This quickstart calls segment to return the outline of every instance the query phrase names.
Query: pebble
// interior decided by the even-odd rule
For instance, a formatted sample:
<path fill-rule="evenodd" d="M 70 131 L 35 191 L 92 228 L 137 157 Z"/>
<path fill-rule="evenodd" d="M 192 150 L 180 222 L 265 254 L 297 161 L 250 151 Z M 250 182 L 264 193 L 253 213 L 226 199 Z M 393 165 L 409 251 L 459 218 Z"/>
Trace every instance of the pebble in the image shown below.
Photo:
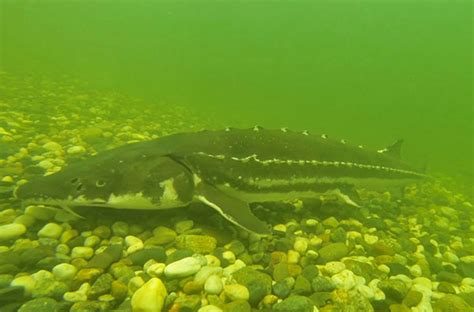
<path fill-rule="evenodd" d="M 314 305 L 313 301 L 307 297 L 303 296 L 295 295 L 296 296 L 291 296 L 276 304 L 272 307 L 272 311 L 277 312 L 315 312 Z"/>
<path fill-rule="evenodd" d="M 57 151 L 62 152 L 63 148 L 62 147 L 59 143 L 52 141 L 48 141 L 50 142 L 45 143 L 42 147 L 47 150 L 50 151 L 55 152 Z"/>
<path fill-rule="evenodd" d="M 355 285 L 356 287 L 356 280 L 355 275 L 352 271 L 344 269 L 340 272 L 336 274 L 334 274 L 331 278 L 332 281 L 337 288 L 339 288 L 347 290 L 352 289 Z"/>
<path fill-rule="evenodd" d="M 187 231 L 192 229 L 194 225 L 194 221 L 192 220 L 184 220 L 177 222 L 175 225 L 175 230 L 178 234 L 182 234 Z"/>
<path fill-rule="evenodd" d="M 293 245 L 294 250 L 298 252 L 300 255 L 304 255 L 308 248 L 308 239 L 301 237 L 297 237 Z"/>
<path fill-rule="evenodd" d="M 89 247 L 94 247 L 99 244 L 101 240 L 100 237 L 99 237 L 95 235 L 92 235 L 88 237 L 84 240 L 84 246 Z"/>
<path fill-rule="evenodd" d="M 143 241 L 137 237 L 130 235 L 129 235 L 125 237 L 125 243 L 128 247 L 127 250 L 127 254 L 132 254 L 138 251 L 143 249 L 144 247 Z"/>
<path fill-rule="evenodd" d="M 202 266 L 206 264 L 206 260 L 203 256 L 199 256 L 195 255 L 197 256 L 187 257 L 182 259 L 171 263 L 167 265 L 164 271 L 165 275 L 170 278 L 176 278 L 189 276 L 194 274 L 198 272 Z"/>
<path fill-rule="evenodd" d="M 200 312 L 222 312 L 224 311 L 220 308 L 214 305 L 207 305 L 202 307 L 197 311 Z"/>
<path fill-rule="evenodd" d="M 52 271 L 55 277 L 59 280 L 65 280 L 63 281 L 71 280 L 73 279 L 77 272 L 77 268 L 74 266 L 70 264 L 66 263 L 62 263 L 53 267 Z"/>
<path fill-rule="evenodd" d="M 346 268 L 345 264 L 342 262 L 336 261 L 332 261 L 325 264 L 325 265 L 320 268 L 323 272 L 331 276 L 338 273 L 342 271 Z"/>
<path fill-rule="evenodd" d="M 236 257 L 234 253 L 231 251 L 224 251 L 222 254 L 222 258 L 226 260 L 230 263 L 232 264 L 233 263 L 236 261 Z"/>
<path fill-rule="evenodd" d="M 12 223 L 10 224 L 0 225 L 0 241 L 8 240 L 17 238 L 22 235 L 26 232 L 26 226 L 20 223 Z"/>
<path fill-rule="evenodd" d="M 18 312 L 44 312 L 57 311 L 59 310 L 58 303 L 57 301 L 51 298 L 36 298 L 34 299 L 29 301 L 23 304 L 18 310 Z"/>
<path fill-rule="evenodd" d="M 86 149 L 82 146 L 73 146 L 67 149 L 67 153 L 73 155 L 77 155 L 82 154 L 86 152 Z"/>
<path fill-rule="evenodd" d="M 177 234 L 175 231 L 167 227 L 163 226 L 157 226 L 153 231 L 153 237 L 151 238 L 154 244 L 161 245 L 167 244 L 175 241 Z"/>
<path fill-rule="evenodd" d="M 179 235 L 176 240 L 176 247 L 182 249 L 188 249 L 196 253 L 203 254 L 207 254 L 211 253 L 215 250 L 217 245 L 217 241 L 214 237 L 205 235 Z"/>
<path fill-rule="evenodd" d="M 225 276 L 227 277 L 231 275 L 235 272 L 245 267 L 246 265 L 242 260 L 238 259 L 234 263 L 224 268 L 223 272 L 223 276 Z"/>
<path fill-rule="evenodd" d="M 88 283 L 83 283 L 77 291 L 71 292 L 67 292 L 63 295 L 63 299 L 66 301 L 71 302 L 76 302 L 87 301 L 87 293 L 90 289 L 90 284 Z"/>
<path fill-rule="evenodd" d="M 36 282 L 34 278 L 30 275 L 25 275 L 14 278 L 11 282 L 9 286 L 20 286 L 24 287 L 25 293 L 25 295 L 30 296 L 36 284 Z"/>
<path fill-rule="evenodd" d="M 71 252 L 71 258 L 80 258 L 89 259 L 94 255 L 94 251 L 91 247 L 77 246 L 79 247 L 74 247 Z"/>
<path fill-rule="evenodd" d="M 319 252 L 320 257 L 321 261 L 326 262 L 339 260 L 344 257 L 348 254 L 348 249 L 345 243 L 339 242 L 341 243 L 332 243 L 325 246 L 320 249 Z"/>
<path fill-rule="evenodd" d="M 200 284 L 204 284 L 208 278 L 212 275 L 218 275 L 222 273 L 223 271 L 222 267 L 212 266 L 206 265 L 201 268 L 197 273 L 194 278 L 194 281 Z"/>
<path fill-rule="evenodd" d="M 369 234 L 364 234 L 364 240 L 367 244 L 371 245 L 375 244 L 378 240 L 379 238 L 377 236 Z"/>
<path fill-rule="evenodd" d="M 133 295 L 131 301 L 131 307 L 134 312 L 158 312 L 162 311 L 164 304 L 165 299 L 168 294 L 165 286 L 159 278 L 154 277 L 140 287 Z"/>
<path fill-rule="evenodd" d="M 48 238 L 59 239 L 63 231 L 63 227 L 55 223 L 49 223 L 45 225 L 37 232 L 38 237 L 44 237 Z"/>
<path fill-rule="evenodd" d="M 166 266 L 166 264 L 162 263 L 153 263 L 155 264 L 151 264 L 146 270 L 147 274 L 154 277 L 160 277 L 163 273 Z"/>
<path fill-rule="evenodd" d="M 204 286 L 204 290 L 209 294 L 219 295 L 222 291 L 223 289 L 223 285 L 222 281 L 220 277 L 216 275 L 210 275 L 205 282 Z"/>
<path fill-rule="evenodd" d="M 47 159 L 40 161 L 38 164 L 38 166 L 46 170 L 50 169 L 54 167 L 54 163 L 50 160 L 48 159 Z"/>
<path fill-rule="evenodd" d="M 126 222 L 118 221 L 114 223 L 113 223 L 111 227 L 111 228 L 113 235 L 115 235 L 120 237 L 124 237 L 128 235 L 129 231 L 129 226 Z"/>
<path fill-rule="evenodd" d="M 300 253 L 294 250 L 289 250 L 287 254 L 287 263 L 291 264 L 295 264 L 299 263 L 301 257 Z"/>
<path fill-rule="evenodd" d="M 245 286 L 238 284 L 233 284 L 229 285 L 225 285 L 224 288 L 224 292 L 227 298 L 228 298 L 233 301 L 239 300 L 243 300 L 245 301 L 249 300 L 250 294 L 249 295 L 249 291 Z"/>

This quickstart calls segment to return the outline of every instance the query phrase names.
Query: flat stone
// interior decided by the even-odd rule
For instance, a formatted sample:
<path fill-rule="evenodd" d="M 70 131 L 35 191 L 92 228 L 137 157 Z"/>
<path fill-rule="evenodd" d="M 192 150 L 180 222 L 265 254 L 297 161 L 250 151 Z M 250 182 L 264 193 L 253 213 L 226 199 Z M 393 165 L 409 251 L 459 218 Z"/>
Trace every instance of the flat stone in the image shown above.
<path fill-rule="evenodd" d="M 336 287 L 334 283 L 330 280 L 327 278 L 323 276 L 316 276 L 311 282 L 312 287 L 315 292 L 329 292 L 333 291 Z"/>
<path fill-rule="evenodd" d="M 4 241 L 13 239 L 17 238 L 22 235 L 26 232 L 26 228 L 25 225 L 18 223 L 12 223 L 10 224 L 0 225 L 0 241 Z"/>
<path fill-rule="evenodd" d="M 191 256 L 193 257 L 187 257 L 177 261 L 173 262 L 166 266 L 164 273 L 167 277 L 172 278 L 176 278 L 189 276 L 194 274 L 198 272 L 203 265 L 207 262 L 204 257 Z"/>
<path fill-rule="evenodd" d="M 437 274 L 437 280 L 449 282 L 454 284 L 458 284 L 462 281 L 462 277 L 459 274 L 445 271 L 442 271 Z"/>
<path fill-rule="evenodd" d="M 437 312 L 447 312 L 468 311 L 472 311 L 472 307 L 464 300 L 460 297 L 456 295 L 450 294 L 448 294 L 443 297 L 437 300 L 433 305 L 433 310 Z"/>
<path fill-rule="evenodd" d="M 396 279 L 388 279 L 390 280 L 386 280 L 380 281 L 377 285 L 377 287 L 381 289 L 385 294 L 386 296 L 391 298 L 397 302 L 401 302 L 405 297 L 408 292 L 408 287 L 403 281 Z"/>
<path fill-rule="evenodd" d="M 147 248 L 134 252 L 135 253 L 129 255 L 128 257 L 132 262 L 135 265 L 143 266 L 145 263 L 151 259 L 155 260 L 157 262 L 165 262 L 166 260 L 166 254 L 164 249 L 160 246 L 157 246 L 153 247 Z"/>
<path fill-rule="evenodd" d="M 86 267 L 89 268 L 96 268 L 107 269 L 111 264 L 120 260 L 122 255 L 122 245 L 118 244 L 113 244 L 106 248 L 102 253 L 94 255 L 91 260 L 87 263 Z"/>
<path fill-rule="evenodd" d="M 91 299 L 96 299 L 100 296 L 109 293 L 111 289 L 112 283 L 114 280 L 111 274 L 107 273 L 105 273 L 100 276 L 97 279 L 93 284 L 90 289 L 88 293 L 88 297 Z"/>
<path fill-rule="evenodd" d="M 57 301 L 51 298 L 38 298 L 31 300 L 23 304 L 18 311 L 19 312 L 58 312 L 59 310 L 59 306 Z"/>
<path fill-rule="evenodd" d="M 163 245 L 174 242 L 177 236 L 177 233 L 173 230 L 167 227 L 161 226 L 156 227 L 153 232 L 153 238 L 152 236 L 149 240 L 145 241 L 145 246 L 146 244 L 150 243 L 154 245 Z"/>
<path fill-rule="evenodd" d="M 408 307 L 413 307 L 418 305 L 422 299 L 423 295 L 421 292 L 414 290 L 410 290 L 404 298 L 402 303 Z"/>
<path fill-rule="evenodd" d="M 289 296 L 295 284 L 295 279 L 292 277 L 288 277 L 275 283 L 272 287 L 273 293 L 280 298 L 283 299 Z"/>

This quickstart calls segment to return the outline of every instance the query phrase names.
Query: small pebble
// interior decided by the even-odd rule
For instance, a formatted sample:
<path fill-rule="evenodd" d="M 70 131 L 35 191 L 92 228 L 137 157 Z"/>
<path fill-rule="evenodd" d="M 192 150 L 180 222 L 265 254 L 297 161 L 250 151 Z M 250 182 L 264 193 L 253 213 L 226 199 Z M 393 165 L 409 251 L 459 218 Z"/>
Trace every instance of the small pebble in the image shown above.
<path fill-rule="evenodd" d="M 220 277 L 216 275 L 212 275 L 208 277 L 204 285 L 204 290 L 209 294 L 219 295 L 222 291 L 223 289 L 223 285 Z"/>
<path fill-rule="evenodd" d="M 134 312 L 161 312 L 164 305 L 165 299 L 168 294 L 165 286 L 162 281 L 158 278 L 154 277 L 140 287 L 133 295 L 131 301 L 131 307 Z"/>
<path fill-rule="evenodd" d="M 224 288 L 224 292 L 227 298 L 228 298 L 233 301 L 239 300 L 243 300 L 246 301 L 249 299 L 250 295 L 248 290 L 245 286 L 238 284 L 232 284 L 230 285 L 225 285 Z"/>
<path fill-rule="evenodd" d="M 71 252 L 71 258 L 80 258 L 89 259 L 94 255 L 94 251 L 91 247 L 87 247 L 79 246 L 78 247 L 74 247 Z"/>
<path fill-rule="evenodd" d="M 167 265 L 164 271 L 165 275 L 170 278 L 185 277 L 194 274 L 198 272 L 202 266 L 206 264 L 206 259 L 202 256 L 193 256 L 191 257 L 187 257 L 177 261 L 171 263 Z"/>
<path fill-rule="evenodd" d="M 22 235 L 26 232 L 26 228 L 23 224 L 19 223 L 12 223 L 10 224 L 0 225 L 0 241 L 8 240 L 17 238 Z"/>
<path fill-rule="evenodd" d="M 76 274 L 77 272 L 77 268 L 70 264 L 66 263 L 62 263 L 53 267 L 52 271 L 54 275 L 57 279 L 66 281 L 68 280 L 72 280 Z"/>

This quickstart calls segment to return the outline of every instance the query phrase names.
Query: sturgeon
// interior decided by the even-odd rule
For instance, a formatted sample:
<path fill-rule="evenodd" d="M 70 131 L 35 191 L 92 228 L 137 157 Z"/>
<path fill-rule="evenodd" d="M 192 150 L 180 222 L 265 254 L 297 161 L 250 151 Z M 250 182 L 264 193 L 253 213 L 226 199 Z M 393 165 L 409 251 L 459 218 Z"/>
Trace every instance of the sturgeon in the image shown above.
<path fill-rule="evenodd" d="M 249 203 L 314 198 L 333 191 L 350 204 L 357 205 L 339 190 L 354 187 L 368 188 L 392 185 L 403 185 L 426 177 L 424 173 L 418 171 L 399 159 L 401 140 L 387 148 L 377 151 L 372 151 L 321 135 L 311 135 L 307 131 L 297 132 L 286 129 L 263 129 L 257 126 L 250 129 L 231 129 L 174 134 L 153 140 L 123 145 L 69 165 L 56 173 L 34 179 L 15 190 L 15 197 L 21 199 L 26 203 L 42 204 L 65 209 L 73 213 L 74 207 L 84 206 L 123 209 L 167 209 L 187 206 L 192 202 L 201 202 L 213 208 L 227 220 L 248 231 L 260 234 L 268 234 L 270 230 L 266 223 L 258 219 L 250 210 Z"/>

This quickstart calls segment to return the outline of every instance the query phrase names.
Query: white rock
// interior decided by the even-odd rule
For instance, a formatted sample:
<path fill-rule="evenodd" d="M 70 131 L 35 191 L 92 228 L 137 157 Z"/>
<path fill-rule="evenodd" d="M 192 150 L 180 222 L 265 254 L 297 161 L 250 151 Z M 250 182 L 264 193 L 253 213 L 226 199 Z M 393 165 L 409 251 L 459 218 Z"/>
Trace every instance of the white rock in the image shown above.
<path fill-rule="evenodd" d="M 220 277 L 216 275 L 210 275 L 205 282 L 204 286 L 204 290 L 209 294 L 219 295 L 222 291 L 223 289 L 223 285 L 222 281 Z"/>
<path fill-rule="evenodd" d="M 243 300 L 247 301 L 248 300 L 250 295 L 248 290 L 245 286 L 238 284 L 232 284 L 230 285 L 225 285 L 224 288 L 224 292 L 227 298 L 228 298 L 232 301 L 239 300 Z"/>
<path fill-rule="evenodd" d="M 356 284 L 355 276 L 353 272 L 346 269 L 332 276 L 331 279 L 336 286 L 338 288 L 342 288 L 348 290 L 353 288 Z"/>
<path fill-rule="evenodd" d="M 199 284 L 203 285 L 210 276 L 213 275 L 217 274 L 217 275 L 221 274 L 223 270 L 221 267 L 212 266 L 206 265 L 208 266 L 203 266 L 197 273 L 194 278 L 194 281 Z"/>
<path fill-rule="evenodd" d="M 237 259 L 235 263 L 228 266 L 223 270 L 223 276 L 229 277 L 231 275 L 235 272 L 242 268 L 246 266 L 246 264 L 242 261 L 239 259 Z"/>
<path fill-rule="evenodd" d="M 174 262 L 167 265 L 164 271 L 165 275 L 170 278 L 180 277 L 184 277 L 192 275 L 198 272 L 202 266 L 206 264 L 207 260 L 202 256 L 198 256 L 196 255 L 191 257 L 187 257 Z"/>
<path fill-rule="evenodd" d="M 321 268 L 323 272 L 331 276 L 335 274 L 339 273 L 345 269 L 346 268 L 344 263 L 339 261 L 332 261 L 327 263 L 323 266 Z"/>
<path fill-rule="evenodd" d="M 199 309 L 198 312 L 223 312 L 223 310 L 216 306 L 212 305 L 206 305 L 208 306 L 204 306 Z"/>
<path fill-rule="evenodd" d="M 163 283 L 159 278 L 153 277 L 141 287 L 137 290 L 135 292 L 132 297 L 131 302 L 132 312 L 161 312 L 164 304 L 165 297 L 167 296 L 167 292 L 166 288 Z"/>
<path fill-rule="evenodd" d="M 25 295 L 30 296 L 36 284 L 36 280 L 30 275 L 23 275 L 25 276 L 21 276 L 14 278 L 10 284 L 10 286 L 20 286 L 24 287 L 25 291 Z"/>
<path fill-rule="evenodd" d="M 87 293 L 90 289 L 91 287 L 89 283 L 83 283 L 77 291 L 73 292 L 67 292 L 63 295 L 63 299 L 66 301 L 71 302 L 80 302 L 87 301 Z"/>
<path fill-rule="evenodd" d="M 83 154 L 87 150 L 82 146 L 73 146 L 67 149 L 67 153 L 73 155 Z"/>
<path fill-rule="evenodd" d="M 299 255 L 304 255 L 308 248 L 308 239 L 307 239 L 303 237 L 297 237 L 293 245 L 294 250 L 301 254 Z"/>
<path fill-rule="evenodd" d="M 52 270 L 53 274 L 57 279 L 65 281 L 73 279 L 77 272 L 77 268 L 74 266 L 68 263 L 63 263 L 56 265 Z"/>
<path fill-rule="evenodd" d="M 26 232 L 26 226 L 20 223 L 12 223 L 10 224 L 0 225 L 0 241 L 13 239 L 17 238 L 22 235 Z"/>
<path fill-rule="evenodd" d="M 60 237 L 63 231 L 63 228 L 59 225 L 55 223 L 49 223 L 45 225 L 38 231 L 37 235 L 40 237 L 43 237 L 57 239 Z"/>
<path fill-rule="evenodd" d="M 91 247 L 77 246 L 78 247 L 74 247 L 71 252 L 71 258 L 80 258 L 89 259 L 94 255 L 94 251 Z"/>

